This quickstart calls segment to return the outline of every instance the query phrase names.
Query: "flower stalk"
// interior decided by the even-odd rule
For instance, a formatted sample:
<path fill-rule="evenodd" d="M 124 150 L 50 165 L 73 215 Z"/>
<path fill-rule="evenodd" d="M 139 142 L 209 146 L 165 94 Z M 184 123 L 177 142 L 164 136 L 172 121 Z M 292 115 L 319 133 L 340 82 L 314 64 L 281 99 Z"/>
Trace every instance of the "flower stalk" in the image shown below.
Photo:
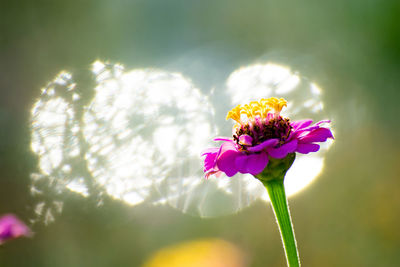
<path fill-rule="evenodd" d="M 293 163 L 295 159 L 295 152 L 287 155 L 284 159 L 276 159 L 272 158 L 266 168 L 259 174 L 254 176 L 261 181 L 266 188 L 268 192 L 274 213 L 277 221 L 283 244 L 288 266 L 291 267 L 300 267 L 300 262 L 293 227 L 284 186 L 284 178 L 286 173 Z"/>
<path fill-rule="evenodd" d="M 281 236 L 283 244 L 288 266 L 291 267 L 300 267 L 300 262 L 294 232 L 285 191 L 283 182 L 283 178 L 282 180 L 272 180 L 264 182 L 263 183 L 266 188 L 268 192 L 275 216 L 277 221 Z"/>

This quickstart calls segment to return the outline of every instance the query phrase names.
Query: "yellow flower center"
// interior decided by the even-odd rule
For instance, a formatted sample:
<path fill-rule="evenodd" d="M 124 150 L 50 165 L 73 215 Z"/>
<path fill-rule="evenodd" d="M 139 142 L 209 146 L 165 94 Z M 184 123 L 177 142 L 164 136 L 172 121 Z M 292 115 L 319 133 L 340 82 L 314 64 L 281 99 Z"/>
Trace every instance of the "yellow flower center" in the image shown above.
<path fill-rule="evenodd" d="M 248 120 L 253 119 L 257 116 L 261 118 L 267 118 L 268 113 L 272 110 L 274 110 L 275 118 L 279 117 L 281 111 L 284 106 L 287 106 L 287 101 L 283 98 L 270 97 L 266 99 L 262 99 L 259 101 L 253 101 L 248 104 L 243 105 L 239 105 L 234 108 L 228 112 L 226 119 L 232 119 L 241 124 L 243 124 L 242 118 L 242 114 L 246 115 Z"/>

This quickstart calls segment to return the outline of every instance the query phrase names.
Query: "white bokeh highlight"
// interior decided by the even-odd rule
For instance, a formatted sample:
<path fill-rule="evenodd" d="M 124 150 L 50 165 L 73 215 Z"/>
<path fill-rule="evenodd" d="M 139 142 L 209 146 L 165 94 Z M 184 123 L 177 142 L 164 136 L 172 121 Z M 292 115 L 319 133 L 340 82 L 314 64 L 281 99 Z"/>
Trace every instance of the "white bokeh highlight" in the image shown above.
<path fill-rule="evenodd" d="M 138 204 L 142 202 L 167 179 L 178 177 L 183 180 L 198 172 L 201 166 L 195 163 L 201 162 L 200 153 L 208 143 L 214 127 L 211 123 L 212 108 L 198 89 L 193 86 L 191 82 L 180 74 L 151 69 L 126 72 L 121 71 L 114 75 L 99 62 L 95 62 L 94 69 L 98 83 L 95 89 L 95 97 L 88 107 L 83 119 L 84 125 L 83 134 L 90 147 L 86 156 L 88 167 L 94 178 L 98 183 L 105 187 L 108 194 L 132 205 Z M 170 195 L 158 199 L 161 203 L 171 199 Z M 175 188 L 173 184 L 169 190 L 170 194 L 178 194 Z"/>

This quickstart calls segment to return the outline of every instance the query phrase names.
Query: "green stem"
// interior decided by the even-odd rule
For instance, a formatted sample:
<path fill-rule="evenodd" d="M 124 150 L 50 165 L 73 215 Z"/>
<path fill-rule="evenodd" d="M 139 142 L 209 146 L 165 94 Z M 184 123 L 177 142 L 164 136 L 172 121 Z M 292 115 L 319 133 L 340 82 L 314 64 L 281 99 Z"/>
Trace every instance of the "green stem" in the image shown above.
<path fill-rule="evenodd" d="M 289 267 L 300 267 L 300 262 L 295 239 L 294 232 L 289 211 L 288 204 L 283 183 L 283 179 L 274 179 L 267 181 L 262 181 L 267 189 L 278 224 L 282 239 L 286 256 L 287 262 Z"/>

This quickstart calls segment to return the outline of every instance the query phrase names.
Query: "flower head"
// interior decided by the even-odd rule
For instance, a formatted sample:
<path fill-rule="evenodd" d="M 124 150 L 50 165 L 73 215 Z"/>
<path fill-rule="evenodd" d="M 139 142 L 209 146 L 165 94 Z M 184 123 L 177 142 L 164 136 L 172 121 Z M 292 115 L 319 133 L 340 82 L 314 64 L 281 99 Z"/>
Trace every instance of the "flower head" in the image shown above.
<path fill-rule="evenodd" d="M 222 172 L 230 177 L 238 173 L 249 173 L 255 176 L 263 171 L 267 167 L 269 160 L 280 159 L 285 159 L 290 154 L 297 152 L 305 154 L 318 151 L 320 147 L 316 142 L 324 142 L 329 138 L 334 138 L 329 128 L 321 127 L 322 124 L 331 122 L 327 120 L 312 125 L 312 120 L 291 121 L 287 118 L 283 118 L 280 114 L 283 107 L 287 106 L 287 101 L 282 98 L 271 97 L 271 98 L 254 101 L 244 105 L 239 105 L 228 112 L 227 119 L 232 119 L 237 122 L 233 129 L 233 138 L 215 138 L 214 140 L 223 142 L 219 148 L 209 148 L 202 154 L 205 156 L 204 165 L 204 170 L 206 178 L 213 174 L 218 177 Z M 295 158 L 291 156 L 291 163 Z"/>
<path fill-rule="evenodd" d="M 7 214 L 0 218 L 0 245 L 9 240 L 17 238 L 23 236 L 31 236 L 31 232 L 29 228 L 21 221 L 15 216 L 11 214 Z"/>

